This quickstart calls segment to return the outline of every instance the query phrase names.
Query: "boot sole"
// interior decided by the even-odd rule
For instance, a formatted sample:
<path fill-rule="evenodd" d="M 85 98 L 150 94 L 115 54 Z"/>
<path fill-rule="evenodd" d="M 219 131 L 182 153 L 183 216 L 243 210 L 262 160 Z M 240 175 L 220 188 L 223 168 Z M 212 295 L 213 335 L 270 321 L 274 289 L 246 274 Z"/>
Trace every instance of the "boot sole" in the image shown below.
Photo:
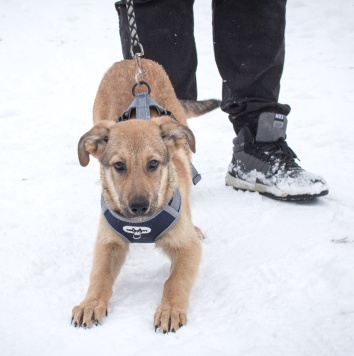
<path fill-rule="evenodd" d="M 253 192 L 257 192 L 260 194 L 275 200 L 284 201 L 294 201 L 292 202 L 309 201 L 314 200 L 315 198 L 327 195 L 329 191 L 326 189 L 318 193 L 314 194 L 307 193 L 303 194 L 292 195 L 288 193 L 280 191 L 280 190 L 274 187 L 271 188 L 266 185 L 259 183 L 252 183 L 233 176 L 228 172 L 225 179 L 227 186 L 231 186 L 236 190 L 248 191 Z M 274 193 L 269 190 L 271 189 Z"/>

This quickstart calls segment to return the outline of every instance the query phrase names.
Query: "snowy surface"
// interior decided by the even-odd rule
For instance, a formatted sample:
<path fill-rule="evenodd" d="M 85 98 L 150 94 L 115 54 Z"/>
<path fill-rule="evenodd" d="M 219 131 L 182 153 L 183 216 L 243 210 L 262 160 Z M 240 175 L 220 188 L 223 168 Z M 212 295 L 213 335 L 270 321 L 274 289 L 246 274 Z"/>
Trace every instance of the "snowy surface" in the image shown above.
<path fill-rule="evenodd" d="M 288 142 L 300 158 L 302 167 L 327 178 L 331 194 L 312 203 L 298 204 L 276 202 L 256 194 L 238 192 L 224 186 L 224 175 L 231 157 L 233 132 L 226 115 L 219 110 L 189 122 L 197 138 L 197 152 L 193 161 L 203 176 L 202 182 L 192 190 L 193 220 L 206 234 L 200 272 L 191 297 L 188 324 L 175 334 L 154 334 L 152 321 L 169 268 L 169 261 L 153 246 L 134 246 L 115 285 L 108 316 L 102 325 L 89 330 L 76 329 L 70 325 L 71 310 L 86 294 L 100 207 L 99 203 L 98 164 L 94 162 L 84 169 L 79 165 L 76 150 L 78 139 L 91 127 L 93 99 L 103 74 L 113 62 L 122 59 L 113 1 L 65 0 L 59 2 L 13 0 L 2 3 L 0 13 L 0 131 L 2 140 L 0 202 L 0 272 L 1 290 L 0 355 L 245 355 L 249 356 L 320 355 L 354 356 L 354 192 L 351 181 L 354 175 L 353 115 L 354 111 L 354 1 L 306 0 L 289 1 L 288 7 L 286 68 L 283 76 L 281 101 L 292 106 L 288 129 Z M 220 97 L 220 79 L 213 59 L 211 35 L 211 11 L 208 1 L 196 1 L 196 36 L 199 53 L 199 98 Z"/>

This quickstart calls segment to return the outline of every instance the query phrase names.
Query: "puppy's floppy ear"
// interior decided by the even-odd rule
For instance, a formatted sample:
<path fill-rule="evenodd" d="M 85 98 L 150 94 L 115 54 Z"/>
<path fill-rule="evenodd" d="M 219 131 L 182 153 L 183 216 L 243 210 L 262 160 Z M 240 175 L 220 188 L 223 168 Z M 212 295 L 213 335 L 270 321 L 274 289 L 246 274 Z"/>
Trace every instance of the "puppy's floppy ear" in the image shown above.
<path fill-rule="evenodd" d="M 161 136 L 165 142 L 168 147 L 172 145 L 177 146 L 186 142 L 187 142 L 189 146 L 193 153 L 197 152 L 196 151 L 195 144 L 195 138 L 193 132 L 186 126 L 182 125 L 175 121 L 170 120 L 169 122 L 160 125 Z"/>
<path fill-rule="evenodd" d="M 100 159 L 106 147 L 109 138 L 110 128 L 116 123 L 109 121 L 104 121 L 94 126 L 90 131 L 89 131 L 80 138 L 78 145 L 78 155 L 81 166 L 86 167 L 88 164 L 90 159 L 88 154 L 92 154 L 95 158 Z"/>

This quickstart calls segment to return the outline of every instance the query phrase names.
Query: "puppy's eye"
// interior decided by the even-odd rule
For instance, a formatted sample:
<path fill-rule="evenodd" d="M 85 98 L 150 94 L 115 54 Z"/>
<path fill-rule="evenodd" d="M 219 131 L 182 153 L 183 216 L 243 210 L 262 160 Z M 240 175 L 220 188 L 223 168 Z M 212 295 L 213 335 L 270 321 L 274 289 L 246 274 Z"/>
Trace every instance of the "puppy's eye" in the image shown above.
<path fill-rule="evenodd" d="M 149 170 L 151 171 L 156 170 L 159 165 L 159 162 L 155 160 L 151 160 L 148 164 L 148 166 L 147 164 Z"/>
<path fill-rule="evenodd" d="M 115 163 L 114 164 L 114 168 L 118 171 L 120 172 L 125 171 L 126 167 L 124 163 L 122 162 L 117 162 Z"/>

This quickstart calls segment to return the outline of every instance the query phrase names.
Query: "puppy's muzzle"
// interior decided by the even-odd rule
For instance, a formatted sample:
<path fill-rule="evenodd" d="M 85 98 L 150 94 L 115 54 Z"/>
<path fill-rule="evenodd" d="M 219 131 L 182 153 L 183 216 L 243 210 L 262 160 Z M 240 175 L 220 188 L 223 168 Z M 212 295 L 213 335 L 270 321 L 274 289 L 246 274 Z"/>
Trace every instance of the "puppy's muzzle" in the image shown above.
<path fill-rule="evenodd" d="M 149 210 L 149 206 L 150 206 L 149 202 L 146 198 L 142 197 L 136 197 L 132 199 L 129 204 L 129 208 L 132 214 L 136 216 L 142 216 Z"/>

